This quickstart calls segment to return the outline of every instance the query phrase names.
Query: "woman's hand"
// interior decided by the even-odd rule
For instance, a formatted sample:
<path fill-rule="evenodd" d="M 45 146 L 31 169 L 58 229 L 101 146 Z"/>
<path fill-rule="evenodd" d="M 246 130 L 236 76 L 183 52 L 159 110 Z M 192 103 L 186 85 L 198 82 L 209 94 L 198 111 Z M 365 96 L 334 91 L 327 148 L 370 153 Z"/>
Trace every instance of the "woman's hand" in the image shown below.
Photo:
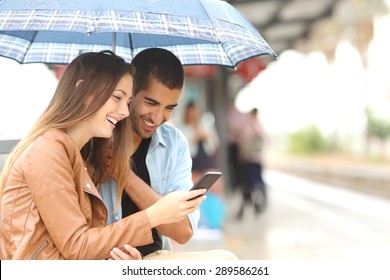
<path fill-rule="evenodd" d="M 142 256 L 140 252 L 135 248 L 127 244 L 123 247 L 128 251 L 126 252 L 125 252 L 116 247 L 111 250 L 110 252 L 111 258 L 109 259 L 114 260 L 142 260 Z"/>
<path fill-rule="evenodd" d="M 177 222 L 181 220 L 189 214 L 193 212 L 198 208 L 202 201 L 206 199 L 206 197 L 202 195 L 206 192 L 206 189 L 198 189 L 200 190 L 188 191 L 180 191 L 172 192 L 166 195 L 159 200 L 151 206 L 145 210 L 149 218 L 150 223 L 152 228 L 157 226 L 161 224 L 167 224 Z M 198 197 L 196 196 L 200 196 L 200 197 L 190 200 L 191 198 Z"/>

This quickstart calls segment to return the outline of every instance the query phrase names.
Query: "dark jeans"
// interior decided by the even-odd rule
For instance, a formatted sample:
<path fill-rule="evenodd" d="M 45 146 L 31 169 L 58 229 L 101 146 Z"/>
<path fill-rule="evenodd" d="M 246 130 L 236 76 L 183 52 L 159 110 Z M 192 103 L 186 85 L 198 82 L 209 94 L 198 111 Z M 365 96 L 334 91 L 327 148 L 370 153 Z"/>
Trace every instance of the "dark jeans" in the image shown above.
<path fill-rule="evenodd" d="M 239 149 L 237 144 L 235 143 L 230 143 L 228 147 L 228 156 L 229 180 L 229 184 L 233 191 L 234 191 L 242 187 L 244 178 L 244 173 L 243 175 L 244 170 L 239 158 Z"/>
<path fill-rule="evenodd" d="M 252 162 L 246 162 L 245 164 L 244 162 L 245 178 L 245 183 L 249 188 L 250 191 L 254 191 L 255 186 L 258 185 L 264 185 L 264 182 L 262 176 L 262 165 L 258 163 Z"/>
<path fill-rule="evenodd" d="M 258 163 L 252 162 L 244 162 L 243 165 L 243 173 L 244 181 L 241 187 L 242 196 L 243 200 L 238 214 L 237 215 L 238 218 L 242 218 L 245 204 L 249 203 L 253 205 L 257 214 L 265 210 L 266 202 L 266 187 L 262 177 L 262 165 Z"/>

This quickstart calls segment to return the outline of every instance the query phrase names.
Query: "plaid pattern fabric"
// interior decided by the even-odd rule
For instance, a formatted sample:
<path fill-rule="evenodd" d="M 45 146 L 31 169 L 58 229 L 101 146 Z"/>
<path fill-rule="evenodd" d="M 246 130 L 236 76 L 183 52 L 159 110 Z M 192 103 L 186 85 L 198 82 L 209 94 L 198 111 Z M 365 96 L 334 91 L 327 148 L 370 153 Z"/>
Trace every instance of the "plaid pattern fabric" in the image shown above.
<path fill-rule="evenodd" d="M 113 41 L 112 36 L 106 34 L 114 32 L 118 34 L 114 51 L 125 59 L 129 61 L 141 50 L 150 47 L 163 47 L 175 53 L 184 65 L 210 64 L 234 67 L 244 60 L 256 56 L 267 54 L 276 56 L 266 42 L 250 23 L 240 18 L 235 21 L 228 18 L 222 20 L 217 18 L 206 20 L 202 18 L 166 14 L 116 10 L 0 10 L 0 55 L 13 59 L 21 63 L 43 62 L 48 63 L 68 63 L 82 52 L 104 50 L 113 48 Z"/>

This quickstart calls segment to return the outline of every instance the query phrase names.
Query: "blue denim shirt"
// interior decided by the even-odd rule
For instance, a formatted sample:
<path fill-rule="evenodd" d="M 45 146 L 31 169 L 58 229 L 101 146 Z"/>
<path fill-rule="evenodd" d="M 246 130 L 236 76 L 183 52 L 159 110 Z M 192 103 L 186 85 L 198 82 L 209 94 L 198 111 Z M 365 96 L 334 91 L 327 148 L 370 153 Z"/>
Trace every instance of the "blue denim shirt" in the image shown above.
<path fill-rule="evenodd" d="M 152 189 L 161 195 L 165 195 L 173 191 L 182 190 L 188 191 L 193 186 L 191 169 L 192 165 L 192 161 L 189 150 L 187 140 L 180 130 L 169 124 L 162 124 L 152 136 L 151 142 L 149 148 L 146 158 L 146 163 L 149 173 Z M 112 223 L 122 218 L 122 212 L 121 205 L 114 213 L 117 185 L 112 179 L 102 185 L 101 196 L 107 207 L 108 211 L 108 224 Z M 199 210 L 188 215 L 194 234 L 197 229 L 200 216 Z M 168 241 L 163 239 L 163 249 L 169 249 L 170 245 L 166 243 Z"/>

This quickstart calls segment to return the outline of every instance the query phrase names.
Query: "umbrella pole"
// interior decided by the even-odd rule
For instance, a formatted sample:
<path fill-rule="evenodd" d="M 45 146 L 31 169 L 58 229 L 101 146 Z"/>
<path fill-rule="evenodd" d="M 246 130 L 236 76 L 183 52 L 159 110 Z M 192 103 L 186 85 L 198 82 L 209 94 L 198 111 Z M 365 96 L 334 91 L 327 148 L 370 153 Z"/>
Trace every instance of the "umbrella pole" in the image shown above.
<path fill-rule="evenodd" d="M 116 50 L 116 34 L 114 31 L 112 34 L 112 50 L 115 54 Z"/>

